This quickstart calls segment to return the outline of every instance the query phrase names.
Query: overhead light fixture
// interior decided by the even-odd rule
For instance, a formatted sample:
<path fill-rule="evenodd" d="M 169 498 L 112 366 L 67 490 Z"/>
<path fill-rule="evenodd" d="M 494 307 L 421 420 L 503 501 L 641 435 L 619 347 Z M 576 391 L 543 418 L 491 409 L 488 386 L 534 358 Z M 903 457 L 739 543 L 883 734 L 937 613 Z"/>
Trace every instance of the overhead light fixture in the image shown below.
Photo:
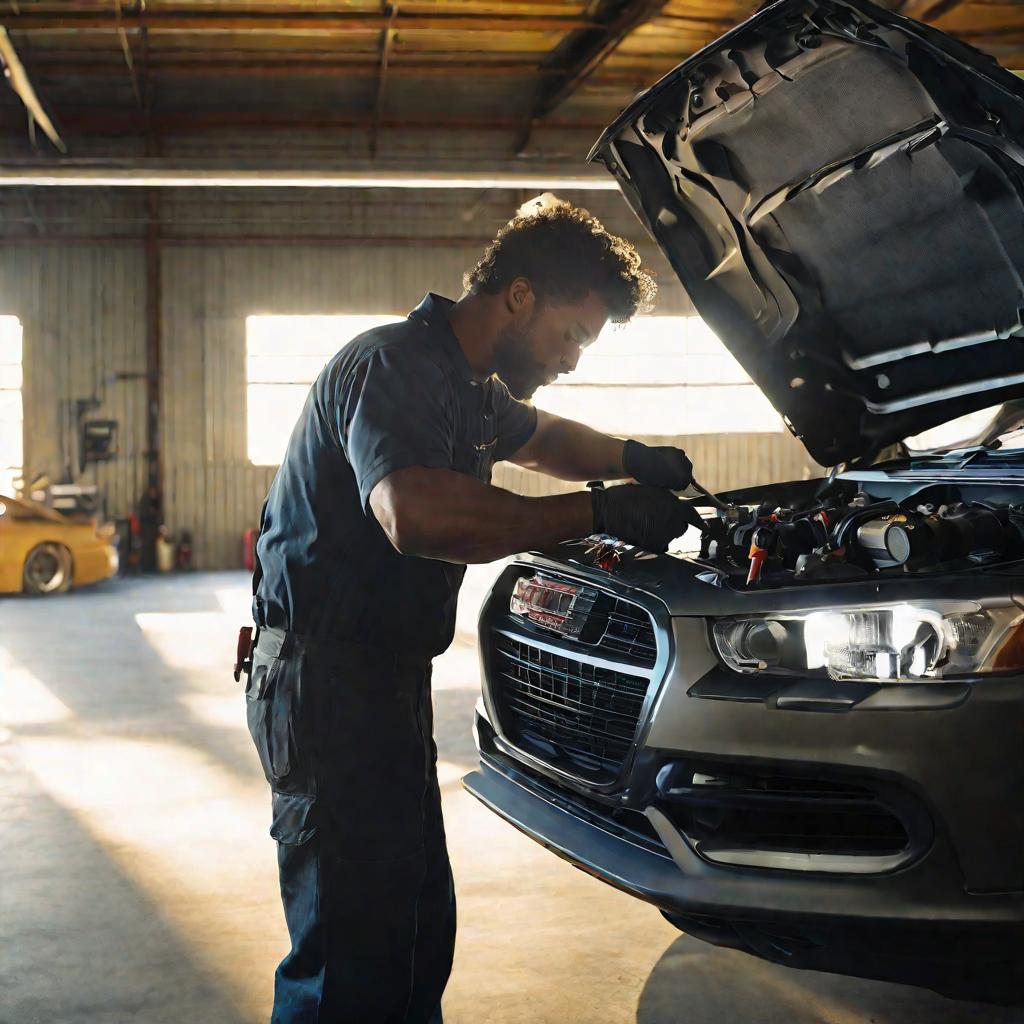
<path fill-rule="evenodd" d="M 546 191 L 567 190 L 605 191 L 618 189 L 613 178 L 541 172 L 457 173 L 442 172 L 309 170 L 272 168 L 260 169 L 210 168 L 144 164 L 110 166 L 61 163 L 52 165 L 26 164 L 22 165 L 0 164 L 0 187 L 138 187 L 323 188 L 354 189 L 379 188 L 402 189 L 514 189 Z"/>

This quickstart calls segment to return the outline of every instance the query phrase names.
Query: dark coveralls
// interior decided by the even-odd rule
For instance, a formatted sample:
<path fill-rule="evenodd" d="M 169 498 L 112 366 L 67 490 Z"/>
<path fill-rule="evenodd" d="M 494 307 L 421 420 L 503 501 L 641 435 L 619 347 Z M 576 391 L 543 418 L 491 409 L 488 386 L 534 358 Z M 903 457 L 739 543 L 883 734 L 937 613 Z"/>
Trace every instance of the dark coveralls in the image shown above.
<path fill-rule="evenodd" d="M 329 362 L 312 387 L 264 506 L 254 582 L 254 617 L 259 629 L 247 694 L 248 724 L 272 793 L 272 836 L 277 840 L 281 892 L 292 948 L 276 971 L 273 1024 L 440 1022 L 440 999 L 451 969 L 455 932 L 455 901 L 440 807 L 430 694 L 430 660 L 449 646 L 454 634 L 456 601 L 465 566 L 397 554 L 368 507 L 370 491 L 386 475 L 406 466 L 446 467 L 489 481 L 492 465 L 524 445 L 537 427 L 535 410 L 513 399 L 498 378 L 476 382 L 446 316 L 451 301 L 431 294 L 401 323 L 373 329 L 350 342 Z"/>

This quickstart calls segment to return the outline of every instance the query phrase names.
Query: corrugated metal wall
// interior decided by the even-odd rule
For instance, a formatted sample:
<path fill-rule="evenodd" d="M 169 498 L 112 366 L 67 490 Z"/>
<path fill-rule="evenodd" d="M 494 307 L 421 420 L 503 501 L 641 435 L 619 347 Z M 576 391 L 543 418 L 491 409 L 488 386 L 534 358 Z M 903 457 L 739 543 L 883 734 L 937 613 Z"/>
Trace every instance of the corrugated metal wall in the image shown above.
<path fill-rule="evenodd" d="M 97 397 L 102 405 L 90 415 L 119 421 L 118 459 L 88 468 L 81 482 L 96 483 L 105 490 L 112 513 L 132 507 L 139 494 L 146 448 L 144 385 L 141 379 L 116 379 L 116 374 L 140 374 L 145 371 L 144 268 L 140 249 L 131 246 L 95 248 L 79 246 L 0 247 L 0 312 L 17 315 L 23 326 L 23 385 L 25 469 L 28 474 L 45 473 L 54 481 L 62 479 L 65 468 L 77 458 L 73 427 L 77 401 Z"/>
<path fill-rule="evenodd" d="M 449 235 L 490 237 L 494 227 L 493 197 L 476 197 L 488 216 L 466 229 L 467 197 L 451 196 L 417 217 L 415 199 L 407 194 L 385 205 L 381 196 L 359 215 L 359 234 L 386 218 L 390 234 L 404 222 L 415 243 L 296 244 L 283 238 L 280 244 L 247 240 L 252 221 L 283 233 L 297 217 L 310 224 L 330 210 L 331 228 L 343 231 L 356 220 L 350 195 L 342 205 L 298 204 L 292 193 L 285 218 L 269 203 L 256 215 L 261 196 L 236 198 L 212 193 L 181 197 L 171 193 L 164 208 L 166 244 L 162 256 L 164 374 L 162 390 L 167 523 L 172 531 L 189 528 L 193 532 L 196 566 L 210 568 L 240 565 L 243 529 L 254 525 L 274 469 L 250 465 L 246 449 L 245 323 L 250 314 L 404 313 L 429 289 L 457 295 L 463 271 L 479 257 L 480 242 L 423 243 Z M 143 372 L 145 345 L 145 250 L 140 242 L 44 244 L 42 239 L 0 247 L 0 313 L 18 314 L 24 326 L 26 470 L 59 476 L 71 453 L 70 419 L 77 399 L 97 396 L 103 404 L 92 414 L 120 421 L 120 455 L 116 461 L 87 470 L 86 479 L 107 489 L 109 514 L 123 514 L 135 505 L 144 476 L 145 425 L 143 380 L 111 380 L 112 374 Z M 728 435 L 683 438 L 707 486 L 718 488 L 801 476 L 809 464 L 800 446 L 786 434 Z M 128 231 L 138 237 L 138 197 L 97 202 L 105 237 Z M 494 482 L 531 494 L 560 489 L 558 484 L 511 467 L 501 467 Z M 663 281 L 658 312 L 687 313 L 689 304 L 659 259 L 644 253 Z M 616 197 L 590 196 L 587 205 L 609 204 L 608 226 L 638 235 L 627 214 L 610 206 Z M 228 238 L 186 241 L 201 225 L 213 237 L 229 232 L 232 216 L 241 227 Z M 79 192 L 63 219 L 82 232 Z M 513 213 L 513 204 L 500 204 L 499 217 Z M 247 211 L 233 212 L 235 202 L 247 204 Z"/>

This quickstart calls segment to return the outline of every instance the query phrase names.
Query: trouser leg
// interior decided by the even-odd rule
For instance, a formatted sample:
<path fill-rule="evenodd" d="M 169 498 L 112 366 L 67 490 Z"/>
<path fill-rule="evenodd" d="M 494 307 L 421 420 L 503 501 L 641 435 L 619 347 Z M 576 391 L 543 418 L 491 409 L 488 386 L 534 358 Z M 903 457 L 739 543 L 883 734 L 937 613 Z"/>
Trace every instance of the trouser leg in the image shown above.
<path fill-rule="evenodd" d="M 281 895 L 292 948 L 277 968 L 275 976 L 275 991 L 272 1024 L 294 1024 L 319 1022 L 327 953 L 321 909 L 320 841 L 315 837 L 301 844 L 278 842 L 278 862 Z"/>
<path fill-rule="evenodd" d="M 441 1024 L 440 1001 L 452 968 L 456 931 L 456 906 L 454 886 L 447 849 L 436 770 L 436 746 L 430 740 L 431 779 L 425 809 L 425 867 L 424 880 L 417 905 L 418 925 L 414 955 L 414 985 L 408 1020 L 417 1024 Z M 425 733 L 430 736 L 432 732 L 432 712 L 428 687 L 423 712 L 429 723 Z"/>
<path fill-rule="evenodd" d="M 451 971 L 454 951 L 456 924 L 455 893 L 440 816 L 440 806 L 438 801 L 436 815 L 439 841 L 430 844 L 426 858 L 424 880 L 417 902 L 418 925 L 414 953 L 414 986 L 407 1019 L 412 1024 L 441 1024 L 440 1002 Z"/>
<path fill-rule="evenodd" d="M 387 861 L 360 861 L 351 859 L 318 836 L 300 846 L 279 845 L 282 896 L 293 948 L 279 966 L 276 978 L 273 1024 L 427 1024 L 433 1017 L 418 1006 L 417 954 L 422 940 L 435 930 L 420 914 L 427 873 L 423 854 Z M 437 952 L 425 955 L 431 972 L 425 989 L 430 1007 L 438 1006 L 445 982 L 438 985 L 433 968 Z"/>
<path fill-rule="evenodd" d="M 307 669 L 302 685 L 328 695 L 317 721 L 316 803 L 304 824 L 315 828 L 277 830 L 282 897 L 293 948 L 277 969 L 273 1024 L 427 1024 L 440 1020 L 439 1001 L 450 971 L 454 938 L 454 901 L 441 816 L 429 716 L 429 674 L 397 668 L 390 677 L 378 671 L 357 673 L 348 665 L 314 673 Z M 275 793 L 276 812 L 290 798 Z"/>

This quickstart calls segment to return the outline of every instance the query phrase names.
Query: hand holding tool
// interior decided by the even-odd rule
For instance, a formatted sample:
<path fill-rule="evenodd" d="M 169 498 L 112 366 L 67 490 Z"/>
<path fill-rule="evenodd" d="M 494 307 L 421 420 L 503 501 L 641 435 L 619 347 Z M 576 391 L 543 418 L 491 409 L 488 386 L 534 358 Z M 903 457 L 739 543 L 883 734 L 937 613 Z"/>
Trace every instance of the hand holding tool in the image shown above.
<path fill-rule="evenodd" d="M 650 551 L 665 551 L 670 541 L 682 535 L 693 522 L 696 512 L 685 503 L 676 498 L 669 490 L 658 487 L 629 484 L 620 484 L 608 488 L 596 487 L 591 488 L 594 529 L 596 533 L 605 533 Z"/>
<path fill-rule="evenodd" d="M 638 484 L 675 490 L 685 490 L 693 480 L 692 465 L 684 450 L 670 446 L 649 446 L 635 440 L 627 440 L 624 445 L 622 461 L 624 469 Z"/>

